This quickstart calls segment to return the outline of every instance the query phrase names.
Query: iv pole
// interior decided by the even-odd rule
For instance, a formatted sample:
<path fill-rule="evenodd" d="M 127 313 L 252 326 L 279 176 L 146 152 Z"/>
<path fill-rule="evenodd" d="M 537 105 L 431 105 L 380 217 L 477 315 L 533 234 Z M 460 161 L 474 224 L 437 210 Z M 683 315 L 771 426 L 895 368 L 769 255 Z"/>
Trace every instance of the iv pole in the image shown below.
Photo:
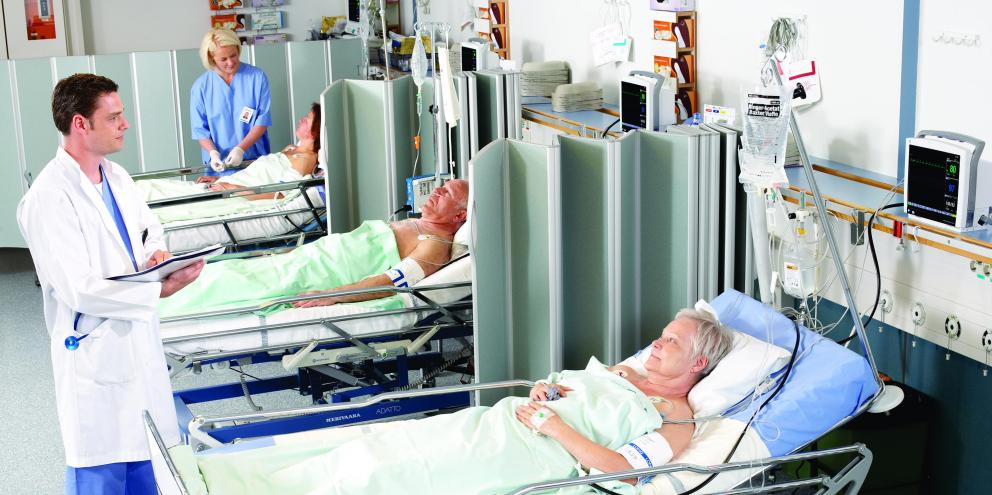
<path fill-rule="evenodd" d="M 849 309 L 853 317 L 855 330 L 865 350 L 865 356 L 868 362 L 879 389 L 875 397 L 865 405 L 867 406 L 876 401 L 882 394 L 886 387 L 879 376 L 876 364 L 868 342 L 865 327 L 856 306 L 842 258 L 832 229 L 828 227 L 824 229 L 837 274 Z M 790 128 L 796 143 L 805 175 L 808 182 L 819 217 L 823 219 L 828 219 L 827 210 L 818 186 L 802 137 L 797 120 L 795 110 L 790 108 L 790 114 L 789 118 Z M 783 80 L 778 68 L 778 62 L 774 54 L 768 59 L 772 66 L 772 71 L 779 86 L 783 86 Z M 776 52 L 781 51 L 781 47 Z"/>

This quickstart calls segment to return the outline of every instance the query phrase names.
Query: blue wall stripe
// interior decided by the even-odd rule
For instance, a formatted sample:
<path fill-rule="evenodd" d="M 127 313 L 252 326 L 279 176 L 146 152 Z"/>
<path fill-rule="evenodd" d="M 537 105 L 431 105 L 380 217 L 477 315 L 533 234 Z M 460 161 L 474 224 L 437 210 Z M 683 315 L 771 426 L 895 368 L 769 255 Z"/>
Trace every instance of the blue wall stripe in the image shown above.
<path fill-rule="evenodd" d="M 905 143 L 906 139 L 915 135 L 916 129 L 916 111 L 920 26 L 920 6 L 921 0 L 904 0 L 903 29 L 903 42 L 901 72 L 900 105 L 898 154 L 897 175 L 898 180 L 902 181 L 904 177 Z"/>

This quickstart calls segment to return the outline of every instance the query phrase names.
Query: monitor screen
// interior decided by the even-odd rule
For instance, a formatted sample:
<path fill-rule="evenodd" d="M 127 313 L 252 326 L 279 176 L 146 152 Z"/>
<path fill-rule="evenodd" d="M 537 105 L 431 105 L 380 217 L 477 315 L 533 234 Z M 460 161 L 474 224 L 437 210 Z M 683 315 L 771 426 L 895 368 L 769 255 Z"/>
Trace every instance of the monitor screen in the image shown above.
<path fill-rule="evenodd" d="M 961 155 L 919 146 L 909 145 L 907 178 L 908 182 L 907 213 L 915 216 L 932 220 L 951 226 L 956 224 L 959 199 L 959 186 Z"/>
<path fill-rule="evenodd" d="M 478 70 L 478 50 L 474 47 L 468 46 L 463 44 L 461 47 L 461 70 L 464 72 L 472 72 Z"/>
<path fill-rule="evenodd" d="M 646 86 L 626 81 L 621 81 L 621 107 L 622 127 L 624 131 L 628 131 L 632 129 L 644 128 L 648 128 L 647 115 L 647 92 L 648 90 Z"/>
<path fill-rule="evenodd" d="M 361 0 L 348 0 L 348 20 L 354 22 L 360 22 L 360 16 L 361 8 L 360 6 Z"/>

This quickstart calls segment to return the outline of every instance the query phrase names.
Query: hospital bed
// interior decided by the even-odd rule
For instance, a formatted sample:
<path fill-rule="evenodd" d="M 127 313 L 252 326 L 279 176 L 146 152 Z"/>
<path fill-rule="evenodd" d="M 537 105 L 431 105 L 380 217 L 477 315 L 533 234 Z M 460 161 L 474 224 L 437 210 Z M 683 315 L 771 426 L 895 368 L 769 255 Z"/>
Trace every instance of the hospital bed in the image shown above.
<path fill-rule="evenodd" d="M 717 396 L 730 405 L 715 419 L 699 423 L 689 447 L 668 465 L 626 472 L 538 482 L 517 489 L 514 494 L 539 493 L 550 489 L 653 475 L 654 479 L 639 486 L 639 494 L 686 493 L 702 486 L 696 493 L 755 493 L 804 487 L 821 487 L 819 493 L 857 493 L 864 481 L 872 460 L 871 452 L 862 445 L 810 452 L 798 452 L 818 438 L 866 410 L 879 392 L 877 381 L 864 357 L 792 322 L 768 307 L 734 291 L 728 291 L 711 302 L 722 321 L 739 332 L 787 351 L 788 366 L 770 371 L 753 394 Z M 357 404 L 331 404 L 306 408 L 209 418 L 199 417 L 192 420 L 189 431 L 191 437 L 205 439 L 210 428 L 217 424 L 243 422 L 260 424 L 330 411 L 337 412 L 387 407 L 396 399 L 414 399 L 447 395 L 464 395 L 482 390 L 532 386 L 531 381 L 512 381 L 386 393 Z M 186 484 L 150 417 L 146 415 L 145 421 L 156 479 L 163 494 L 188 493 Z M 844 456 L 850 460 L 839 472 L 803 479 L 770 481 L 757 476 L 769 467 L 788 462 L 819 459 L 828 456 Z M 206 450 L 196 455 L 222 455 L 226 452 L 248 450 L 282 444 L 286 437 L 264 437 Z M 727 365 L 724 376 L 736 374 L 736 362 L 728 355 L 711 376 Z M 335 435 L 335 428 L 307 433 L 314 435 Z M 701 409 L 696 409 L 698 420 Z"/>
<path fill-rule="evenodd" d="M 464 255 L 410 288 L 371 288 L 278 299 L 261 306 L 162 318 L 160 330 L 171 377 L 186 371 L 200 372 L 204 366 L 224 368 L 276 361 L 295 374 L 247 382 L 242 374 L 240 383 L 173 392 L 181 427 L 185 428 L 193 416 L 189 409 L 190 404 L 243 396 L 252 405 L 251 395 L 295 388 L 311 397 L 315 403 L 345 401 L 355 397 L 374 394 L 399 387 L 412 387 L 407 371 L 421 370 L 423 375 L 418 382 L 431 383 L 434 374 L 467 359 L 468 346 L 455 358 L 445 358 L 441 344 L 472 335 L 471 301 L 464 300 L 471 294 L 471 259 Z M 327 296 L 390 292 L 402 302 L 399 308 L 380 299 L 356 304 L 343 303 L 330 306 L 288 309 L 263 317 L 264 310 L 276 305 Z M 467 405 L 468 400 L 420 401 L 379 415 L 384 417 Z M 256 436 L 257 425 L 230 426 L 213 430 L 214 440 L 205 441 L 216 446 L 219 440 Z M 323 421 L 346 424 L 360 420 L 354 414 L 324 415 Z M 266 431 L 287 432 L 302 429 L 295 421 L 287 421 L 275 429 L 266 424 Z M 420 352 L 424 345 L 438 341 L 440 349 Z"/>
<path fill-rule="evenodd" d="M 164 229 L 164 240 L 171 253 L 179 254 L 215 244 L 223 244 L 235 252 L 259 245 L 270 247 L 295 241 L 300 242 L 327 234 L 325 198 L 326 181 L 322 176 L 302 180 L 220 191 L 207 191 L 200 193 L 153 200 L 147 203 L 159 217 Z M 197 167 L 134 175 L 135 180 L 166 179 L 189 181 L 203 173 L 205 167 Z M 281 193 L 284 199 L 272 200 L 249 200 L 239 196 L 259 193 Z"/>

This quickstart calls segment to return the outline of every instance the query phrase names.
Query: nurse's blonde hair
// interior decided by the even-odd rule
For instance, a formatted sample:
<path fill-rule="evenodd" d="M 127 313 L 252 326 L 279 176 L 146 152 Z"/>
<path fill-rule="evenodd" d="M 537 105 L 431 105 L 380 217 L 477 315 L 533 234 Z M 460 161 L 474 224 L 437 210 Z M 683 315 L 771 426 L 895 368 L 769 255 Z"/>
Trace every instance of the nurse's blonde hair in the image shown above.
<path fill-rule="evenodd" d="M 218 49 L 225 46 L 236 46 L 240 57 L 241 49 L 240 41 L 237 35 L 231 30 L 214 28 L 208 31 L 204 36 L 201 42 L 199 52 L 201 62 L 206 70 L 213 70 L 215 66 L 212 55 Z"/>

